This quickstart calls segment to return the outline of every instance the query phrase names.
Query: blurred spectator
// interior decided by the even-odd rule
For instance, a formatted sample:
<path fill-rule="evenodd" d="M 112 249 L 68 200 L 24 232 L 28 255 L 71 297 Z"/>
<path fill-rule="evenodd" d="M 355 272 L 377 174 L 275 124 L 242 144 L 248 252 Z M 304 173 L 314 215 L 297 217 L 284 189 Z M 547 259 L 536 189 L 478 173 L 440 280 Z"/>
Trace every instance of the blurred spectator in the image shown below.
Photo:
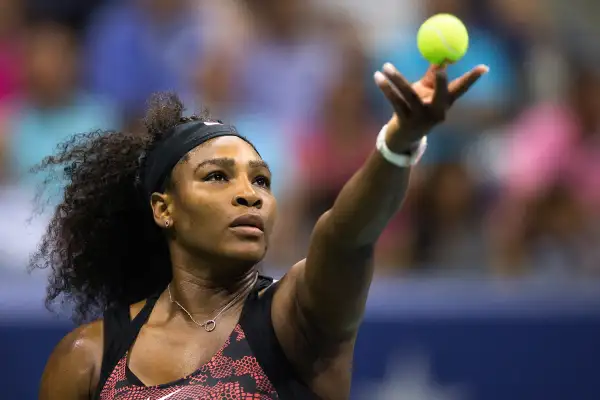
<path fill-rule="evenodd" d="M 487 264 L 489 255 L 481 222 L 482 205 L 471 177 L 463 165 L 455 161 L 431 165 L 422 171 L 418 182 L 407 200 L 407 204 L 400 217 L 403 223 L 398 229 L 397 251 L 403 252 L 404 264 L 409 266 L 414 271 L 447 275 L 481 274 L 485 272 L 483 266 Z"/>
<path fill-rule="evenodd" d="M 110 129 L 118 128 L 119 123 L 113 108 L 78 89 L 79 61 L 78 43 L 72 32 L 67 27 L 47 22 L 31 27 L 27 37 L 25 51 L 25 93 L 15 102 L 6 122 L 9 136 L 13 171 L 20 182 L 33 184 L 43 178 L 33 176 L 27 173 L 30 168 L 55 151 L 57 144 L 75 133 L 81 133 L 103 128 Z"/>
<path fill-rule="evenodd" d="M 9 166 L 10 160 L 8 140 L 7 130 L 5 126 L 0 126 L 0 187 L 8 184 L 9 180 Z M 0 118 L 0 124 L 6 123 L 6 118 Z"/>
<path fill-rule="evenodd" d="M 116 2 L 111 2 L 96 14 L 88 30 L 85 49 L 86 77 L 89 86 L 94 93 L 103 95 L 112 101 L 131 118 L 137 117 L 145 110 L 146 100 L 155 91 L 175 91 L 184 95 L 184 88 L 191 76 L 190 66 L 197 57 L 199 40 L 199 30 L 196 26 L 197 18 L 191 3 L 187 0 L 127 0 Z"/>
<path fill-rule="evenodd" d="M 548 29 L 550 25 L 549 16 L 551 10 L 547 1 L 539 0 L 532 0 L 525 2 L 517 0 L 493 0 L 482 2 L 470 0 L 473 6 L 474 22 L 477 26 L 484 27 L 500 41 L 504 43 L 511 57 L 511 61 L 516 68 L 527 67 L 522 64 L 528 61 L 531 55 L 531 45 L 540 40 L 550 38 Z"/>
<path fill-rule="evenodd" d="M 509 209 L 504 213 L 497 215 L 493 222 L 495 260 L 493 264 L 500 275 L 507 276 L 537 275 L 553 278 L 566 278 L 582 276 L 598 276 L 600 261 L 600 227 L 599 220 L 590 216 L 564 185 L 555 185 L 537 193 L 537 196 L 517 205 L 508 205 Z"/>
<path fill-rule="evenodd" d="M 33 195 L 12 182 L 10 166 L 12 157 L 10 151 L 8 119 L 3 113 L 8 113 L 8 109 L 0 109 L 0 159 L 0 203 L 7 217 L 0 227 L 0 279 L 4 280 L 14 275 L 24 274 L 30 253 L 34 250 L 40 237 L 46 226 L 48 219 L 42 218 L 29 222 L 33 209 L 32 205 Z"/>
<path fill-rule="evenodd" d="M 21 0 L 22 4 L 26 5 L 29 15 L 35 19 L 50 19 L 67 26 L 79 32 L 85 28 L 89 21 L 89 17 L 96 8 L 102 4 L 113 0 L 88 0 L 84 1 L 76 0 Z"/>
<path fill-rule="evenodd" d="M 549 1 L 537 0 L 524 1 L 514 0 L 492 0 L 488 2 L 482 2 L 486 10 L 486 17 L 484 21 L 494 35 L 506 45 L 513 65 L 517 68 L 518 88 L 515 88 L 515 95 L 511 101 L 511 111 L 516 112 L 533 101 L 548 100 L 556 99 L 564 88 L 565 65 L 563 51 L 556 41 L 563 26 L 551 17 L 553 5 Z"/>
<path fill-rule="evenodd" d="M 345 71 L 341 71 L 336 82 L 330 89 L 322 115 L 311 131 L 303 134 L 299 140 L 300 173 L 304 184 L 300 190 L 306 198 L 305 211 L 306 221 L 312 225 L 321 214 L 332 206 L 334 200 L 342 186 L 363 163 L 373 148 L 373 140 L 377 133 L 377 126 L 369 120 L 369 116 L 366 112 L 365 87 L 362 78 L 363 66 L 355 60 L 346 65 Z"/>
<path fill-rule="evenodd" d="M 326 29 L 330 21 L 321 13 L 317 13 L 310 2 L 295 0 L 281 1 L 275 0 L 243 1 L 236 18 L 245 29 L 234 29 L 233 33 L 223 32 L 224 38 L 214 38 L 209 53 L 202 57 L 200 68 L 201 86 L 209 88 L 206 98 L 201 90 L 199 102 L 213 107 L 214 96 L 219 104 L 227 103 L 230 108 L 228 114 L 258 114 L 291 127 L 314 118 L 319 111 L 327 80 L 333 75 L 341 60 L 335 40 Z"/>
<path fill-rule="evenodd" d="M 30 192 L 22 190 L 18 185 L 12 185 L 5 180 L 0 182 L 0 203 L 8 216 L 0 227 L 0 279 L 5 279 L 11 275 L 17 274 L 21 275 L 25 274 L 30 255 L 34 252 L 42 235 L 46 229 L 49 219 L 47 214 L 34 218 L 33 197 Z M 0 155 L 0 162 L 4 161 Z"/>
<path fill-rule="evenodd" d="M 372 151 L 378 128 L 369 115 L 364 76 L 367 62 L 359 48 L 354 47 L 349 40 L 344 53 L 347 61 L 328 84 L 324 105 L 317 121 L 308 121 L 301 127 L 302 133 L 296 135 L 297 175 L 298 180 L 293 188 L 292 204 L 283 216 L 285 224 L 284 236 L 292 248 L 287 248 L 286 257 L 300 257 L 305 250 L 309 234 L 320 215 L 330 208 L 343 185 L 363 163 Z"/>
<path fill-rule="evenodd" d="M 21 76 L 22 64 L 22 50 L 23 18 L 23 3 L 19 0 L 2 0 L 0 3 L 0 100 L 0 106 L 6 106 L 6 102 L 19 93 L 22 82 Z"/>
<path fill-rule="evenodd" d="M 600 256 L 597 251 L 599 240 L 595 227 L 600 219 L 599 205 L 600 201 L 600 70 L 592 65 L 579 65 L 571 71 L 572 81 L 564 102 L 539 104 L 527 110 L 511 128 L 505 158 L 507 162 L 502 167 L 503 186 L 504 190 L 497 218 L 503 220 L 503 226 L 496 228 L 499 252 L 507 247 L 512 250 L 499 255 L 499 263 L 510 271 L 556 269 L 548 258 L 552 253 L 564 270 L 575 274 L 600 264 Z M 539 240 L 543 241 L 545 251 L 539 251 Z M 548 243 L 552 243 L 552 252 L 548 251 Z"/>
<path fill-rule="evenodd" d="M 510 129 L 508 156 L 510 161 L 506 166 L 505 173 L 506 185 L 511 197 L 530 199 L 556 184 L 566 185 L 577 200 L 591 212 L 599 214 L 600 194 L 600 69 L 591 65 L 582 65 L 572 70 L 572 82 L 564 102 L 551 104 L 543 103 L 527 109 Z"/>

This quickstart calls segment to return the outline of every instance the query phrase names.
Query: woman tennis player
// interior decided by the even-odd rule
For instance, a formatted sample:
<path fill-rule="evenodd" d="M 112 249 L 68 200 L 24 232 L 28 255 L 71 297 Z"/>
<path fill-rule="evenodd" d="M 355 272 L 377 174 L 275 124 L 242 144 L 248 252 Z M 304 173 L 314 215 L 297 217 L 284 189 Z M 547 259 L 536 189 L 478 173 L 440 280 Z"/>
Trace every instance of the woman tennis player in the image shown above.
<path fill-rule="evenodd" d="M 372 154 L 344 187 L 331 209 L 320 218 L 314 229 L 306 259 L 297 263 L 277 282 L 259 275 L 255 266 L 265 256 L 276 215 L 276 203 L 270 191 L 270 171 L 257 150 L 233 127 L 202 117 L 182 118 L 183 104 L 173 95 L 159 95 L 151 101 L 143 136 L 109 131 L 78 135 L 40 165 L 40 169 L 58 167 L 68 180 L 63 196 L 32 266 L 52 269 L 48 297 L 49 303 L 60 297 L 76 305 L 74 318 L 83 324 L 67 335 L 56 347 L 43 374 L 40 396 L 42 400 L 98 399 L 102 400 L 263 399 L 348 399 L 354 343 L 360 325 L 373 272 L 372 254 L 376 241 L 404 199 L 410 170 L 425 149 L 425 134 L 443 120 L 448 109 L 488 68 L 481 65 L 449 84 L 443 68 L 431 68 L 420 81 L 410 85 L 393 66 L 386 64 L 374 80 L 392 105 L 395 112 L 374 143 Z M 92 320 L 100 311 L 103 319 Z"/>

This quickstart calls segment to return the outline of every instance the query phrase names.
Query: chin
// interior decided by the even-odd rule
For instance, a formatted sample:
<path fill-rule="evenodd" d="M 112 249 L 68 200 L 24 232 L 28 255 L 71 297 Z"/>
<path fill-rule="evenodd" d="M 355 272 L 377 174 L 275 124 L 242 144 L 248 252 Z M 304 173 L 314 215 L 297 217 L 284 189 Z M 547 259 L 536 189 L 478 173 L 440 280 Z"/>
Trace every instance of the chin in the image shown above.
<path fill-rule="evenodd" d="M 225 257 L 229 259 L 245 263 L 252 264 L 256 264 L 260 262 L 265 257 L 266 253 L 266 247 L 264 243 L 260 242 L 249 242 L 245 243 L 239 243 L 233 244 L 227 248 L 224 252 Z"/>

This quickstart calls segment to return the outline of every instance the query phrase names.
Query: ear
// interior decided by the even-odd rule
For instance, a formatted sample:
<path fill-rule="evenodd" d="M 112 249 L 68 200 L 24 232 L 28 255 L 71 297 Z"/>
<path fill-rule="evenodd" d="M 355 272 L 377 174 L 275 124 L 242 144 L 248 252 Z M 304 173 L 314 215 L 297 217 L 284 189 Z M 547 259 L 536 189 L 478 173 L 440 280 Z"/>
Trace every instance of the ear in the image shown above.
<path fill-rule="evenodd" d="M 172 218 L 171 213 L 172 201 L 171 196 L 165 193 L 158 193 L 156 192 L 151 195 L 151 205 L 153 213 L 153 217 L 155 222 L 159 227 L 163 228 L 167 228 L 169 224 L 172 224 Z"/>

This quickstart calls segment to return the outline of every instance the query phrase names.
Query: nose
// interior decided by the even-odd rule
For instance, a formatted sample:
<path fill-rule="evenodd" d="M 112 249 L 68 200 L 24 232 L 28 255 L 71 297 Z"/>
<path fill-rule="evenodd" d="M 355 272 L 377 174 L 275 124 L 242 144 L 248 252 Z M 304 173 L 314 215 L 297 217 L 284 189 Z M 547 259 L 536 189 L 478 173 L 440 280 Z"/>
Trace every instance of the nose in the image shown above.
<path fill-rule="evenodd" d="M 261 198 L 254 189 L 251 185 L 245 185 L 244 190 L 236 194 L 233 199 L 233 205 L 236 206 L 252 207 L 261 209 L 263 202 Z"/>

